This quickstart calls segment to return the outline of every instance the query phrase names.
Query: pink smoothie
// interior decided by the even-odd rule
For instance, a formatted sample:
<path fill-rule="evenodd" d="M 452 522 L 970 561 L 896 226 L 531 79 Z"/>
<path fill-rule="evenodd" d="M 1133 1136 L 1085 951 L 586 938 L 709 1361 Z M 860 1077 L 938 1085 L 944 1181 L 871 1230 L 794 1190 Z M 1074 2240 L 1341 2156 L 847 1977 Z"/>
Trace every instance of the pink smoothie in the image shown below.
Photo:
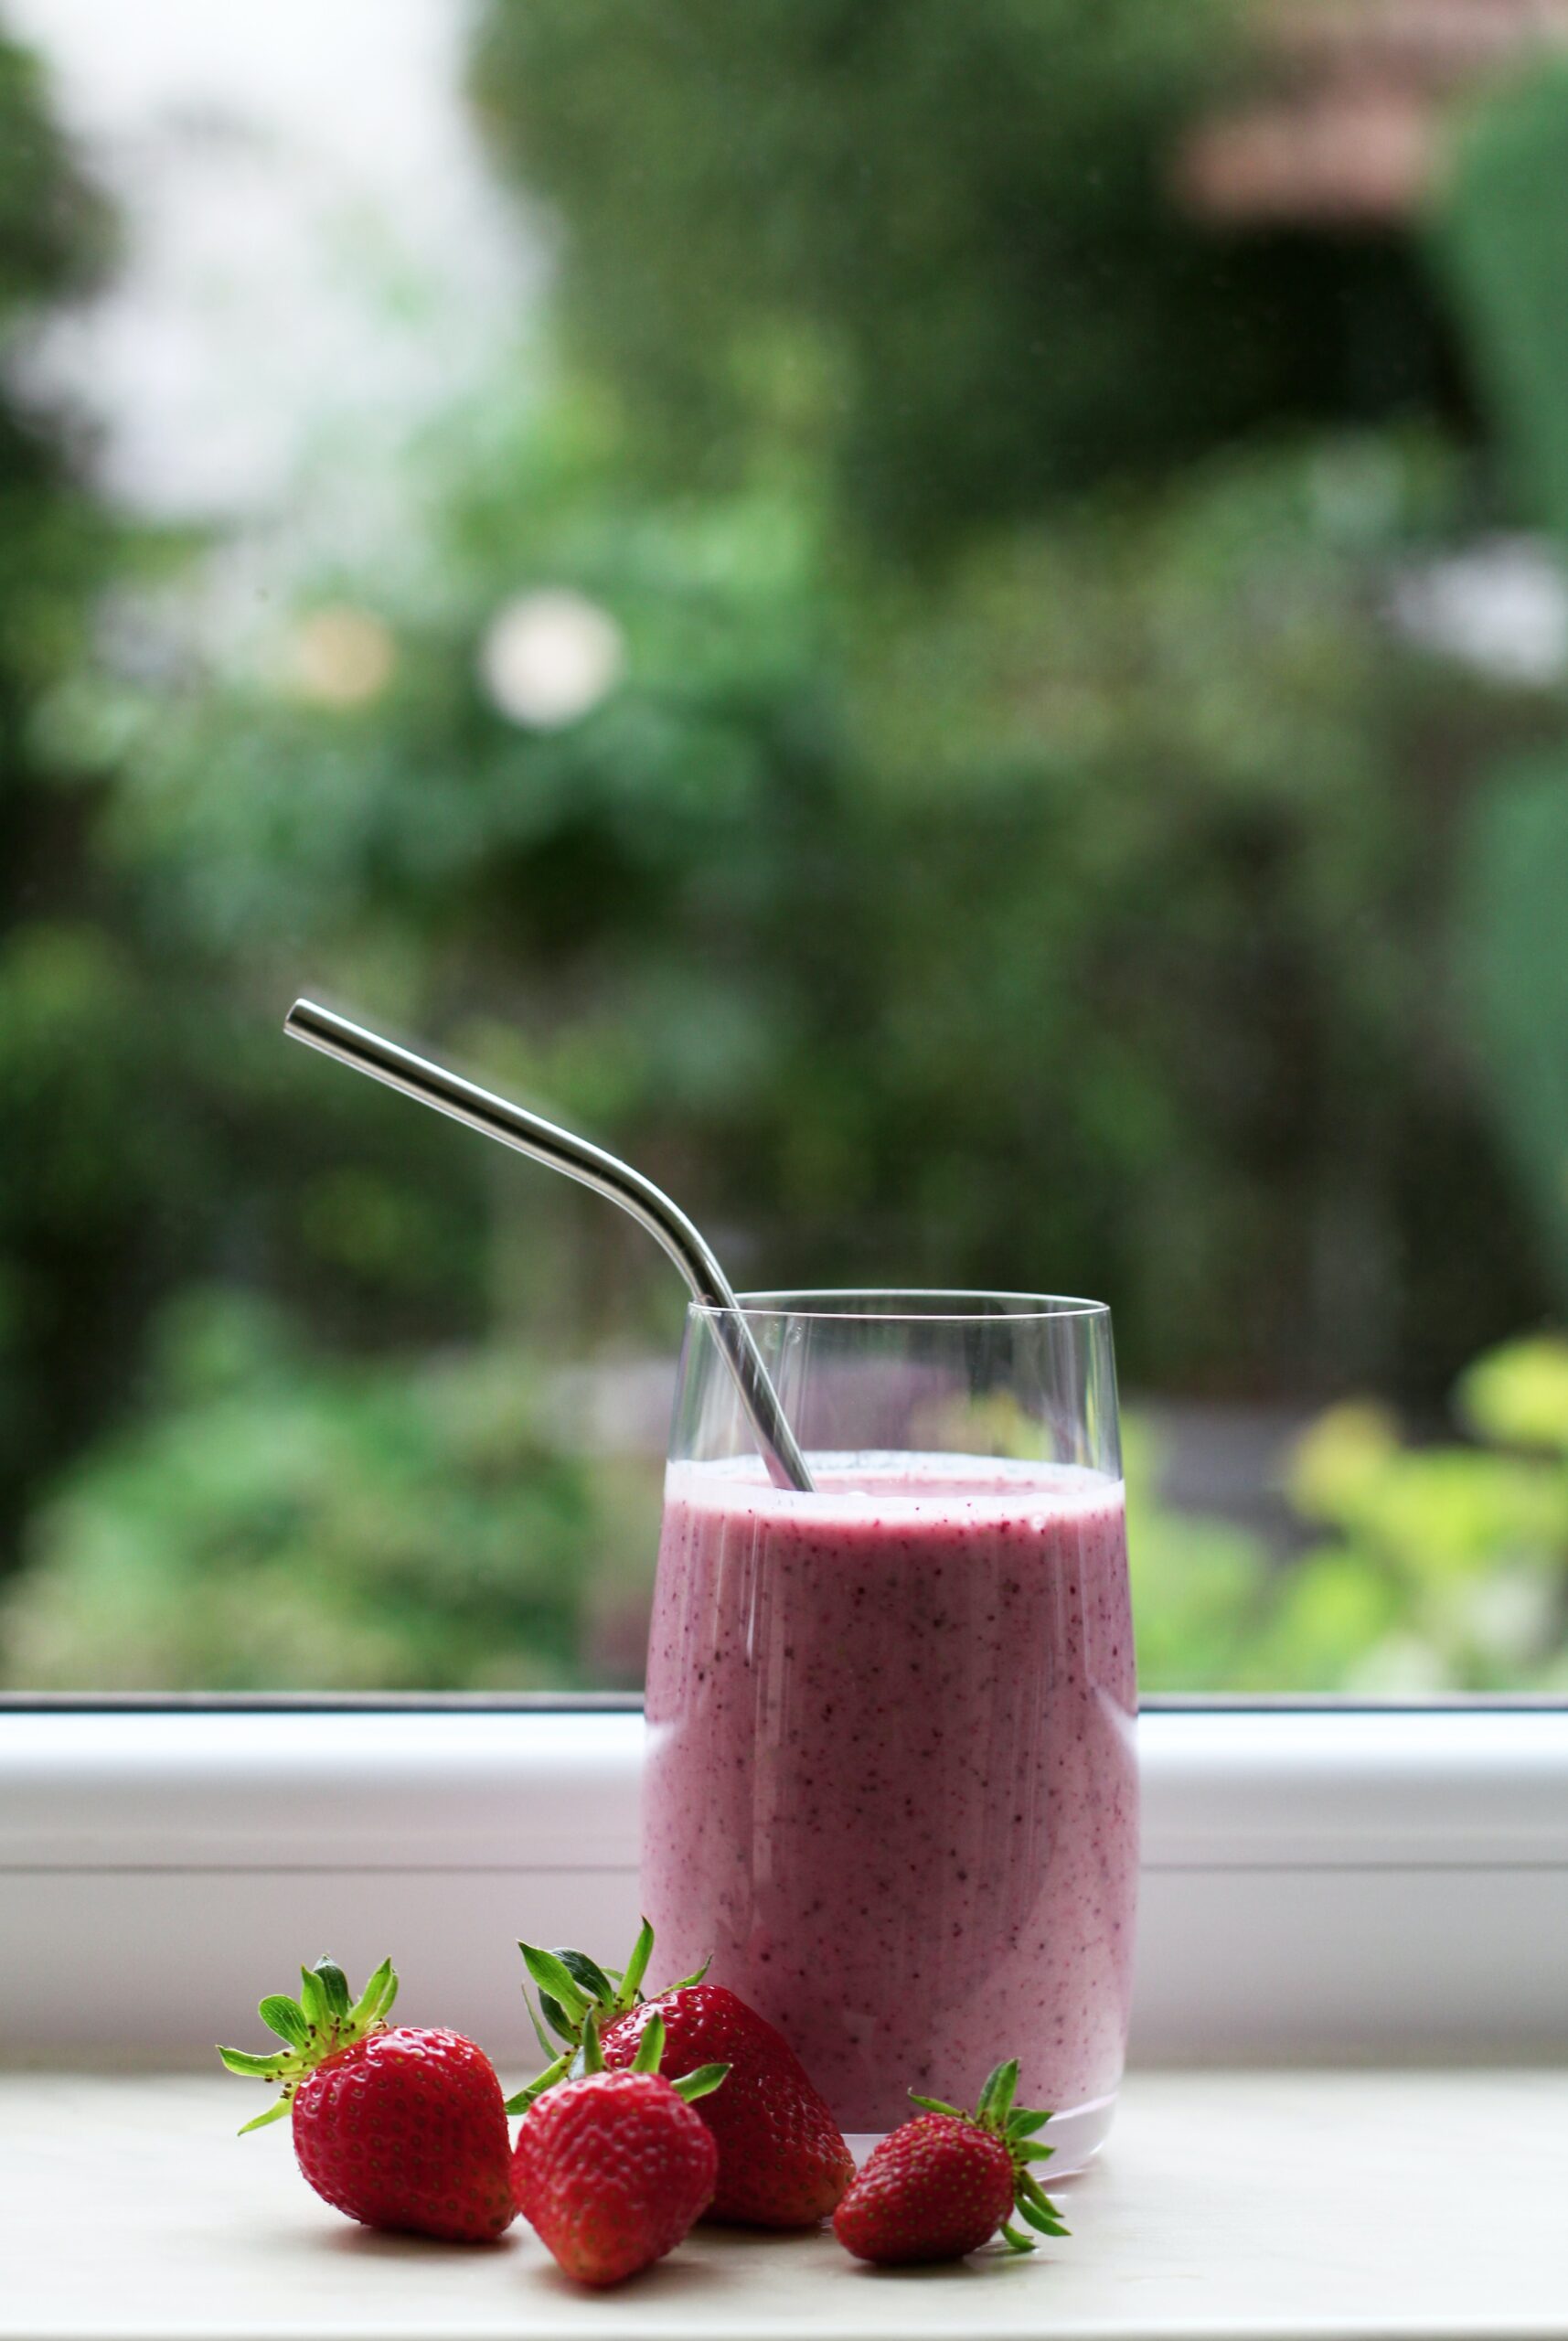
<path fill-rule="evenodd" d="M 1121 1484 L 1089 1470 L 952 1457 L 813 1458 L 817 1493 L 777 1491 L 748 1463 L 674 1464 L 669 1472 L 649 1651 L 643 1881 L 661 1986 L 713 1954 L 712 1974 L 764 2012 L 789 2037 L 848 2132 L 884 2131 L 909 2115 L 909 2088 L 969 2104 L 993 2062 L 1018 2055 L 1021 2101 L 1085 2117 L 1061 2133 L 1065 2165 L 1103 2135 L 1122 2068 L 1130 1993 L 1136 1862 L 1136 1691 Z"/>

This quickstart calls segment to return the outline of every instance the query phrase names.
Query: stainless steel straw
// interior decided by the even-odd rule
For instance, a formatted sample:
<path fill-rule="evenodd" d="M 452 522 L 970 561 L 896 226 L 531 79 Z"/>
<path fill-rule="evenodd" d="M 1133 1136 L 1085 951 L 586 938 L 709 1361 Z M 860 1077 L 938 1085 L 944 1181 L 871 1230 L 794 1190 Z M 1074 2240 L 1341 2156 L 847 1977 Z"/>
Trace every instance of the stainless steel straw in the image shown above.
<path fill-rule="evenodd" d="M 813 1481 L 750 1329 L 716 1257 L 698 1229 L 669 1198 L 633 1167 L 572 1134 L 313 1002 L 301 999 L 288 1013 L 284 1029 L 289 1035 L 589 1186 L 619 1204 L 654 1235 L 682 1273 L 696 1300 L 720 1311 L 715 1327 L 771 1475 L 778 1485 L 811 1492 Z"/>

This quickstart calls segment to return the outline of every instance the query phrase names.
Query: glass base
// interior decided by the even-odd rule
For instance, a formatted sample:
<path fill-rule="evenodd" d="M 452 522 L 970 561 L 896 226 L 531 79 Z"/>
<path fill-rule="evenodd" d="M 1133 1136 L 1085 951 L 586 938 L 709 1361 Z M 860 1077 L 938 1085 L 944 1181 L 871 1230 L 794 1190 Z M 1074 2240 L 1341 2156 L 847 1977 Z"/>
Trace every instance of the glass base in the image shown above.
<path fill-rule="evenodd" d="M 1113 2124 L 1118 2092 L 1114 2092 L 1056 2113 L 1040 2137 L 1055 2150 L 1050 2162 L 1034 2165 L 1042 2183 L 1048 2189 L 1052 2182 L 1083 2170 L 1102 2147 Z M 859 2168 L 886 2133 L 846 2133 L 848 2143 Z"/>

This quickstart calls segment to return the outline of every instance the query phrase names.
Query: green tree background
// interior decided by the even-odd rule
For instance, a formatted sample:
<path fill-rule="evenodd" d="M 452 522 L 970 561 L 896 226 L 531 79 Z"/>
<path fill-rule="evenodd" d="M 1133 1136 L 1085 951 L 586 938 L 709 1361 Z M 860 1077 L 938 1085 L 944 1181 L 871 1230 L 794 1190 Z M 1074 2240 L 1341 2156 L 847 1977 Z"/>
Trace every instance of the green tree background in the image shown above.
<path fill-rule="evenodd" d="M 1563 693 L 1494 680 L 1424 652 L 1382 622 L 1392 577 L 1536 503 L 1499 474 L 1508 404 L 1487 388 L 1520 319 L 1485 315 L 1411 238 L 1216 237 L 1182 219 L 1168 193 L 1173 141 L 1239 69 L 1230 17 L 1149 0 L 970 5 L 491 0 L 473 56 L 476 117 L 559 255 L 544 352 L 465 395 L 408 459 L 418 531 L 395 566 L 347 561 L 282 580 L 293 625 L 352 625 L 379 647 L 369 687 L 323 696 L 252 660 L 181 668 L 114 657 L 105 617 L 190 574 L 201 549 L 129 539 L 92 508 L 60 425 L 5 422 L 0 493 L 19 514 L 0 572 L 0 761 L 9 835 L 0 955 L 0 1082 L 14 1135 L 0 1191 L 1 1667 L 20 1684 L 503 1684 L 635 1678 L 657 1496 L 648 1460 L 584 1454 L 561 1393 L 563 1363 L 672 1339 L 679 1300 L 637 1237 L 592 1204 L 281 1044 L 279 1009 L 308 987 L 428 1037 L 635 1154 L 722 1235 L 739 1281 L 1019 1283 L 1109 1293 L 1127 1383 L 1216 1400 L 1439 1402 L 1469 1360 L 1552 1308 L 1564 1187 L 1519 1167 L 1540 1084 L 1493 1080 L 1474 1001 L 1508 999 L 1517 887 L 1459 902 L 1500 772 L 1557 753 Z M 1568 1538 L 1547 1495 L 1568 1440 L 1540 1411 L 1471 1413 L 1450 1468 L 1357 1410 L 1328 1416 L 1296 1472 L 1306 1555 L 1282 1570 L 1253 1535 L 1164 1513 L 1147 1434 L 1132 1438 L 1145 1675 L 1157 1687 L 1486 1686 L 1561 1676 Z M 102 219 L 49 125 L 34 68 L 4 50 L 0 288 L 19 320 L 102 262 Z M 536 586 L 575 590 L 612 618 L 626 648 L 620 683 L 573 725 L 522 729 L 487 696 L 475 654 L 497 609 Z M 1477 1492 L 1460 1563 L 1432 1556 L 1369 1495 L 1430 1477 Z M 1438 254 L 1526 238 L 1480 161 L 1462 171 Z M 1550 1385 L 1552 1349 L 1518 1352 Z"/>

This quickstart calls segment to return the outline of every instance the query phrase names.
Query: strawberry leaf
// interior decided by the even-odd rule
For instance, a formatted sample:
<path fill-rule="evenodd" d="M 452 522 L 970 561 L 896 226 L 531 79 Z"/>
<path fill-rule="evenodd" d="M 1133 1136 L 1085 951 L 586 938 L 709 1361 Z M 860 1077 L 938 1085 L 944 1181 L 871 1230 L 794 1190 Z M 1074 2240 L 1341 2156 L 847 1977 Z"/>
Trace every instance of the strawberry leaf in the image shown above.
<path fill-rule="evenodd" d="M 555 1955 L 589 2002 L 598 2001 L 607 2006 L 613 2004 L 614 1997 L 613 1988 L 605 1972 L 585 1953 L 571 1948 L 557 1947 Z"/>
<path fill-rule="evenodd" d="M 384 1960 L 373 1972 L 361 1994 L 349 2012 L 350 2028 L 368 2030 L 374 2024 L 384 2020 L 397 1996 L 398 1979 L 389 1958 Z"/>
<path fill-rule="evenodd" d="M 263 2111 L 242 2125 L 237 2133 L 241 2136 L 283 2119 L 290 2112 L 292 2100 L 286 2094 Z"/>
<path fill-rule="evenodd" d="M 350 1996 L 345 1973 L 336 1962 L 328 1957 L 324 1957 L 316 1962 L 314 1972 L 320 1983 L 329 2021 L 335 2024 L 348 2016 L 350 2010 Z"/>
<path fill-rule="evenodd" d="M 525 1990 L 524 1994 L 525 2004 L 537 2040 L 547 2059 L 554 2059 L 558 2054 L 555 2041 L 551 2037 Z"/>
<path fill-rule="evenodd" d="M 593 1995 L 581 1991 L 571 1972 L 555 1952 L 521 1941 L 518 1946 L 530 1974 L 539 1993 L 548 2020 L 553 2021 L 549 2003 L 553 2001 L 560 2011 L 567 2012 L 580 2024 Z"/>
<path fill-rule="evenodd" d="M 656 2012 L 649 2019 L 639 2040 L 631 2068 L 635 2072 L 658 2073 L 665 2044 L 666 2027 L 662 2016 Z"/>
<path fill-rule="evenodd" d="M 1064 2237 L 1072 2232 L 1062 2221 L 1057 2206 L 1041 2189 L 1031 2173 L 1019 2168 L 1015 2171 L 1015 2201 L 1019 2213 L 1041 2233 Z"/>
<path fill-rule="evenodd" d="M 572 2017 L 552 1994 L 541 1989 L 539 1993 L 540 2008 L 547 2023 L 561 2039 L 574 2043 L 580 2038 L 580 2022 Z"/>
<path fill-rule="evenodd" d="M 1009 2221 L 1003 2224 L 1000 2231 L 1009 2251 L 1015 2253 L 1030 2253 L 1035 2248 L 1033 2241 L 1017 2231 Z"/>
<path fill-rule="evenodd" d="M 282 2078 L 290 2061 L 286 2052 L 272 2052 L 265 2054 L 253 2054 L 219 2046 L 218 2052 L 227 2069 L 240 2076 L 271 2080 Z"/>
<path fill-rule="evenodd" d="M 976 2111 L 976 2119 L 982 2126 L 996 2127 L 1005 2122 L 1018 2088 L 1019 2071 L 1017 2059 L 1010 2059 L 995 2067 L 985 2083 Z"/>
<path fill-rule="evenodd" d="M 307 2025 L 314 2033 L 324 2032 L 327 2026 L 328 2014 L 325 1990 L 320 1978 L 312 1971 L 302 1968 L 300 2002 Z"/>
<path fill-rule="evenodd" d="M 605 2068 L 596 2015 L 591 2008 L 584 2018 L 580 2053 L 584 2075 L 602 2073 Z"/>
<path fill-rule="evenodd" d="M 1051 2237 L 1065 2237 L 1070 2231 L 1053 2213 L 1042 2209 L 1029 2199 L 1019 2199 L 1017 2206 L 1019 2215 L 1039 2232 Z"/>
<path fill-rule="evenodd" d="M 702 2066 L 675 2080 L 672 2085 L 686 2102 L 691 2103 L 713 2092 L 724 2082 L 731 2068 L 727 2063 L 714 2063 Z"/>
<path fill-rule="evenodd" d="M 297 2002 L 286 1995 L 273 1994 L 263 1998 L 259 2004 L 258 2015 L 266 2026 L 293 2048 L 304 2048 L 310 2034 L 304 2013 Z"/>
<path fill-rule="evenodd" d="M 614 1996 L 616 2013 L 624 2013 L 637 2002 L 655 1941 L 654 1929 L 645 1915 L 641 1920 L 638 1934 L 625 1969 L 617 1980 L 619 1987 Z"/>
<path fill-rule="evenodd" d="M 528 2084 L 506 2101 L 505 2110 L 509 2116 L 526 2113 L 539 2096 L 565 2077 L 571 2066 L 575 2051 L 569 2049 L 560 2055 Z"/>
<path fill-rule="evenodd" d="M 1014 2139 L 1029 2136 L 1042 2128 L 1053 2116 L 1047 2111 L 1019 2110 L 1009 2112 L 1006 2125 L 1008 2137 Z"/>

